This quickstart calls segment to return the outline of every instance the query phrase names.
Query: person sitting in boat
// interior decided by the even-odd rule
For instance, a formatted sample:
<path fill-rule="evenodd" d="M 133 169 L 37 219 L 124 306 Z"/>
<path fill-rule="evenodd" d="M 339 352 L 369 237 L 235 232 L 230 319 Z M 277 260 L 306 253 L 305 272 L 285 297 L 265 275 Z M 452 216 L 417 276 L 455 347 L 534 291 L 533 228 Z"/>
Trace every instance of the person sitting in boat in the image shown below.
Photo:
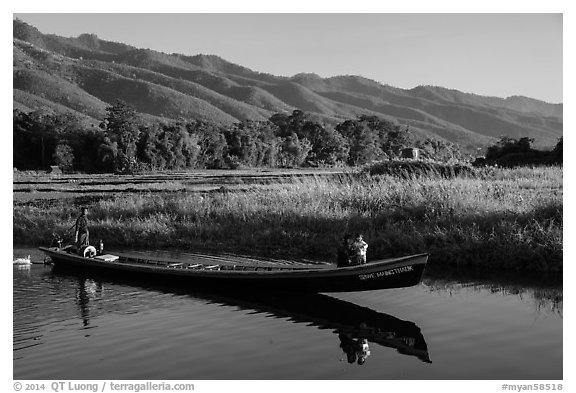
<path fill-rule="evenodd" d="M 347 234 L 343 237 L 343 242 L 338 250 L 337 261 L 337 267 L 345 267 L 351 265 L 352 247 L 352 239 L 351 235 Z"/>
<path fill-rule="evenodd" d="M 75 225 L 75 243 L 78 248 L 89 245 L 89 234 L 87 218 L 88 210 L 85 206 L 81 208 L 81 213 L 77 219 Z"/>
<path fill-rule="evenodd" d="M 359 233 L 355 235 L 355 239 L 352 245 L 353 256 L 352 257 L 354 264 L 366 264 L 366 257 L 368 245 L 363 239 L 363 235 Z"/>

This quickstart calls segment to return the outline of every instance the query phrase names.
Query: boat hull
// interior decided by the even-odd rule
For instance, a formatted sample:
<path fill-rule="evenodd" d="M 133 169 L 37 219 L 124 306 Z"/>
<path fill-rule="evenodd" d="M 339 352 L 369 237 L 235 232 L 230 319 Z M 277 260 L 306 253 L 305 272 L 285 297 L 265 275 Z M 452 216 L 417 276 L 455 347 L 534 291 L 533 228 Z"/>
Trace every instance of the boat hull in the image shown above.
<path fill-rule="evenodd" d="M 133 261 L 129 258 L 121 258 L 117 261 L 107 261 L 70 254 L 58 248 L 39 248 L 50 257 L 57 268 L 88 270 L 96 270 L 109 273 L 152 278 L 156 280 L 178 280 L 188 282 L 192 287 L 221 288 L 234 288 L 242 290 L 261 289 L 285 290 L 299 292 L 339 292 L 360 291 L 407 287 L 415 285 L 420 282 L 429 254 L 421 254 L 399 258 L 370 262 L 366 264 L 341 268 L 310 265 L 293 269 L 285 268 L 280 269 L 258 268 L 248 271 L 226 270 L 194 270 L 169 267 L 169 265 L 153 259 Z"/>

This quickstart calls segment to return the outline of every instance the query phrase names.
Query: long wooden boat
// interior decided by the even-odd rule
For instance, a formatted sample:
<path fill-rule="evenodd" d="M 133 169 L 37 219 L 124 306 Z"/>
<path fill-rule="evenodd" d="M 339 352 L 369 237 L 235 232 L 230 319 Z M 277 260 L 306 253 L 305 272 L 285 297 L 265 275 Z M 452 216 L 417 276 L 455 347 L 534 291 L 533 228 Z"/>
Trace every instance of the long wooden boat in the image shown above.
<path fill-rule="evenodd" d="M 340 267 L 327 263 L 294 263 L 278 260 L 260 260 L 228 255 L 215 255 L 189 254 L 186 259 L 174 259 L 148 256 L 144 254 L 108 254 L 90 257 L 81 256 L 64 248 L 54 247 L 39 247 L 57 266 L 78 269 L 96 269 L 109 272 L 152 277 L 163 280 L 170 279 L 186 280 L 195 285 L 216 288 L 220 287 L 244 289 L 264 288 L 302 292 L 340 292 L 373 290 L 413 286 L 420 282 L 429 254 L 420 254 L 396 258 L 372 261 L 362 265 Z"/>

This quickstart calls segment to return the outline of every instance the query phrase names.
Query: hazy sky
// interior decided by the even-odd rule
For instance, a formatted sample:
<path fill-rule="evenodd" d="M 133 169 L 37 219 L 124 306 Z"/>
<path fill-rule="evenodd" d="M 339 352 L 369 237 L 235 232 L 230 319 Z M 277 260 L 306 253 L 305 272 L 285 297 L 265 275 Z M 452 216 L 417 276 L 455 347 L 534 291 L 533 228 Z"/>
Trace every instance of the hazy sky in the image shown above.
<path fill-rule="evenodd" d="M 314 72 L 323 77 L 347 74 L 359 75 L 401 88 L 410 88 L 420 85 L 436 85 L 477 94 L 498 96 L 523 95 L 551 102 L 562 102 L 562 14 L 281 14 L 14 14 L 19 18 L 37 27 L 41 32 L 67 36 L 76 36 L 82 33 L 95 33 L 101 38 L 169 53 L 196 54 L 213 54 L 256 71 L 288 76 L 303 72 Z"/>

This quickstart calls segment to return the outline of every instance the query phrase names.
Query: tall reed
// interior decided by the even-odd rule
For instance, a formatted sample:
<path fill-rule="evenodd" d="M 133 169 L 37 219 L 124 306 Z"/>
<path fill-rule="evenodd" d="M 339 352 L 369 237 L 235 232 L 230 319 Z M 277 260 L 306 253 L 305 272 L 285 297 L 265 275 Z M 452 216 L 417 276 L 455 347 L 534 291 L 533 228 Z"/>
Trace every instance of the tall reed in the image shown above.
<path fill-rule="evenodd" d="M 239 192 L 121 195 L 94 203 L 90 208 L 91 238 L 103 238 L 109 246 L 149 249 L 163 247 L 197 250 L 217 250 L 310 259 L 332 260 L 337 246 L 345 233 L 362 232 L 369 245 L 369 260 L 429 251 L 431 266 L 491 269 L 513 272 L 562 276 L 562 170 L 557 168 L 489 170 L 447 178 L 441 174 L 409 177 L 369 174 L 331 179 L 294 179 L 291 183 Z M 14 207 L 14 242 L 36 244 L 49 242 L 52 231 L 62 232 L 73 223 L 76 209 L 63 202 L 47 209 L 24 206 Z"/>

